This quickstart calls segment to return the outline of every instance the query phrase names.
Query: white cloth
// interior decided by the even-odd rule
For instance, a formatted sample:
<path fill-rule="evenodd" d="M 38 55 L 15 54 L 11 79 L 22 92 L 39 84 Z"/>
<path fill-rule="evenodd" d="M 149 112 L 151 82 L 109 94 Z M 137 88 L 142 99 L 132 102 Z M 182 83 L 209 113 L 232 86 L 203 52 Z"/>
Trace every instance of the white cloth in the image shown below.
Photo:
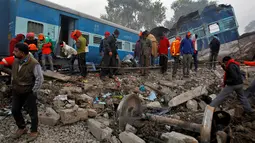
<path fill-rule="evenodd" d="M 66 56 L 69 56 L 66 58 L 69 58 L 73 55 L 77 55 L 77 51 L 75 49 L 68 45 L 64 42 L 63 41 L 63 45 L 62 50 Z"/>

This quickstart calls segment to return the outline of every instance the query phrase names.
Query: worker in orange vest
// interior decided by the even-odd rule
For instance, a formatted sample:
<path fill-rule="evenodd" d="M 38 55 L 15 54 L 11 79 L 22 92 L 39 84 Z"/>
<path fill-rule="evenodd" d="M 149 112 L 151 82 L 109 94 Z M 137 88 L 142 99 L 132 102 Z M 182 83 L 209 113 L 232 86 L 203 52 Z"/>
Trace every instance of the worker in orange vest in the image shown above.
<path fill-rule="evenodd" d="M 174 78 L 177 72 L 178 66 L 179 68 L 180 60 L 180 51 L 181 37 L 177 36 L 175 41 L 173 41 L 171 45 L 170 52 L 171 56 L 174 58 L 173 73 L 172 75 Z"/>

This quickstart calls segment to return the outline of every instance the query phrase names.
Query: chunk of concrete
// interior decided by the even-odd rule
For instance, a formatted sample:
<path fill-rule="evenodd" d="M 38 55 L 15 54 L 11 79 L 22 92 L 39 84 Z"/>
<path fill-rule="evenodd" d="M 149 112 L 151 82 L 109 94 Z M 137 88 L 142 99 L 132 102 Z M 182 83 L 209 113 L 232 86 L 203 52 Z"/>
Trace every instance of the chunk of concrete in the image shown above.
<path fill-rule="evenodd" d="M 104 109 L 105 105 L 106 104 L 103 104 L 93 103 L 93 108 L 98 109 Z"/>
<path fill-rule="evenodd" d="M 85 94 L 81 94 L 76 96 L 76 100 L 81 101 L 88 103 L 93 103 L 93 98 Z"/>
<path fill-rule="evenodd" d="M 130 132 L 123 132 L 119 134 L 119 139 L 120 139 L 122 143 L 144 143 L 146 142 L 134 134 Z"/>
<path fill-rule="evenodd" d="M 207 105 L 204 101 L 200 101 L 199 103 L 199 107 L 203 110 L 201 111 L 204 111 Z"/>
<path fill-rule="evenodd" d="M 180 133 L 174 132 L 170 132 L 172 133 L 165 133 L 161 135 L 161 139 L 162 139 L 168 142 L 165 143 L 198 143 L 198 142 L 194 137 L 188 136 Z"/>
<path fill-rule="evenodd" d="M 172 88 L 177 86 L 177 84 L 175 83 L 163 80 L 161 80 L 160 79 L 159 84 L 165 86 Z"/>
<path fill-rule="evenodd" d="M 198 104 L 196 100 L 190 100 L 186 103 L 186 107 L 192 111 L 197 111 L 198 107 Z"/>
<path fill-rule="evenodd" d="M 130 132 L 135 134 L 137 131 L 137 129 L 129 124 L 126 124 L 125 130 L 126 132 Z"/>
<path fill-rule="evenodd" d="M 109 141 L 112 143 L 121 143 L 119 139 L 115 136 L 112 136 L 111 140 Z"/>
<path fill-rule="evenodd" d="M 82 88 L 78 87 L 64 87 L 60 90 L 67 91 L 71 91 L 73 93 L 82 93 Z"/>
<path fill-rule="evenodd" d="M 170 106 L 168 107 L 174 107 L 186 102 L 192 99 L 203 95 L 207 95 L 208 93 L 207 88 L 206 90 L 206 86 L 200 86 L 198 87 L 197 87 L 193 90 L 188 91 L 179 95 L 179 96 L 174 97 L 173 99 L 169 101 L 168 105 Z"/>
<path fill-rule="evenodd" d="M 71 124 L 79 121 L 83 121 L 88 119 L 88 114 L 87 110 L 81 108 L 75 109 L 75 106 L 73 109 L 69 109 L 61 110 L 59 113 L 61 118 L 61 122 L 64 124 Z"/>
<path fill-rule="evenodd" d="M 48 70 L 44 72 L 43 71 L 43 75 L 47 77 L 53 78 L 61 81 L 69 81 L 71 78 L 71 76 L 67 76 L 63 74 L 58 73 Z"/>
<path fill-rule="evenodd" d="M 162 107 L 160 103 L 157 101 L 153 102 L 151 102 L 146 105 L 147 107 L 156 108 L 161 108 Z"/>
<path fill-rule="evenodd" d="M 87 123 L 88 123 L 88 127 L 90 131 L 95 137 L 97 140 L 101 141 L 105 139 L 110 139 L 111 137 L 111 135 L 113 131 L 111 128 L 107 127 L 101 123 L 93 119 L 89 119 Z"/>
<path fill-rule="evenodd" d="M 57 124 L 60 118 L 60 115 L 55 112 L 52 108 L 46 108 L 46 112 L 44 113 L 39 113 L 38 119 L 39 117 L 39 122 L 45 125 L 54 126 Z"/>
<path fill-rule="evenodd" d="M 88 109 L 88 117 L 93 118 L 97 116 L 97 111 L 93 109 Z"/>

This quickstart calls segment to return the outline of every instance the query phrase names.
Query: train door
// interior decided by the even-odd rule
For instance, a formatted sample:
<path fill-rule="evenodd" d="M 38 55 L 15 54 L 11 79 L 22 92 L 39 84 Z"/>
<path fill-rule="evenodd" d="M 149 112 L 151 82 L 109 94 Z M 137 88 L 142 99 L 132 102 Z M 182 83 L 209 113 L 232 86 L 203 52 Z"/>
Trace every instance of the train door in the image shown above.
<path fill-rule="evenodd" d="M 61 15 L 61 22 L 60 27 L 61 25 L 60 29 L 59 42 L 62 42 L 63 41 L 70 46 L 73 46 L 74 44 L 73 38 L 72 40 L 70 36 L 71 34 L 71 32 L 75 30 L 75 20 L 77 19 L 72 18 L 67 16 Z M 62 55 L 61 52 L 60 55 Z"/>

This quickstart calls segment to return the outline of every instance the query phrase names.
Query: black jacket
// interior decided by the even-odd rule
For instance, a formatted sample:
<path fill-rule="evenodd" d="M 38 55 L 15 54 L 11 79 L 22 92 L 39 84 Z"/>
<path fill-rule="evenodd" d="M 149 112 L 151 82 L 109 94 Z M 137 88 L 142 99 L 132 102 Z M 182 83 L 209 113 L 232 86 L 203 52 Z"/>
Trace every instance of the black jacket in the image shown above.
<path fill-rule="evenodd" d="M 243 80 L 242 73 L 238 65 L 237 65 L 233 63 L 231 63 L 228 68 L 227 70 L 224 66 L 223 69 L 224 69 L 226 73 L 226 77 L 225 84 L 230 86 L 243 84 Z"/>
<path fill-rule="evenodd" d="M 117 55 L 118 54 L 117 51 L 117 45 L 116 44 L 117 40 L 114 35 L 112 35 L 110 36 L 103 41 L 104 49 L 106 54 L 107 53 L 112 52 L 114 54 L 112 55 Z"/>
<path fill-rule="evenodd" d="M 211 52 L 216 53 L 218 53 L 220 49 L 220 42 L 217 38 L 213 38 L 211 42 L 210 43 L 210 48 Z"/>

